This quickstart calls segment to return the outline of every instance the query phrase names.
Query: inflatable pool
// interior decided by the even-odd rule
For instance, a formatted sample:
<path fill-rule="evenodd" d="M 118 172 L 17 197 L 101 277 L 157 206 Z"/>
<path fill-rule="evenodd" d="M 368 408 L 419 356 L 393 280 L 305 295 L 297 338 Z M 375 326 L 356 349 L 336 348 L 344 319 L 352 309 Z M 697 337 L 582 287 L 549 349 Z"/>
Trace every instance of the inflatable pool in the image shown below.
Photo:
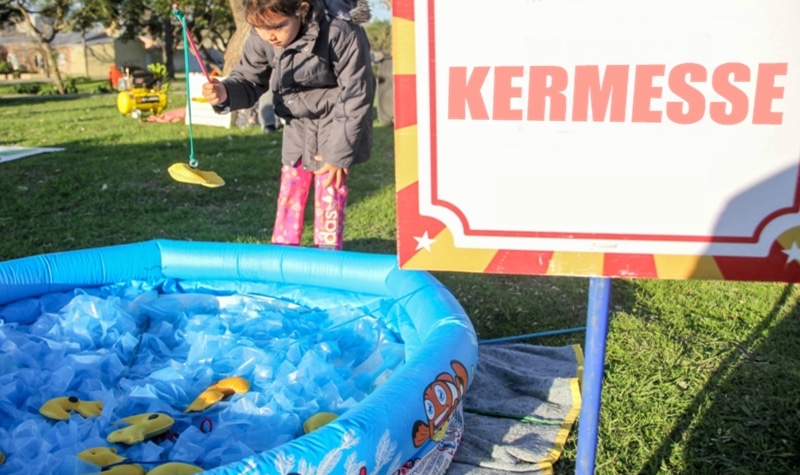
<path fill-rule="evenodd" d="M 426 272 L 399 270 L 395 256 L 252 244 L 210 243 L 157 240 L 147 242 L 41 255 L 0 262 L 0 460 L 0 471 L 51 457 L 52 473 L 110 473 L 111 464 L 89 465 L 75 459 L 79 451 L 107 445 L 125 465 L 143 461 L 144 470 L 152 470 L 156 462 L 192 463 L 212 474 L 384 474 L 441 473 L 448 466 L 464 431 L 460 403 L 475 374 L 478 349 L 476 335 L 468 317 L 448 289 Z M 142 445 L 104 441 L 132 413 L 158 414 L 175 422 Z M 185 406 L 208 382 L 242 377 L 246 388 L 219 395 L 205 413 L 191 413 Z M 106 401 L 101 412 L 85 414 L 71 405 L 61 421 L 42 420 L 46 404 L 88 394 Z M 44 367 L 49 360 L 80 362 L 65 369 L 57 366 L 45 379 L 30 369 Z M 77 387 L 78 374 L 115 374 L 108 387 L 87 378 Z M 223 303 L 240 310 L 230 321 L 217 320 Z M 252 421 L 237 420 L 231 414 L 249 406 Z M 283 426 L 295 430 L 299 423 L 306 427 L 291 436 L 275 436 Z M 279 353 L 284 359 L 270 367 L 256 364 Z M 69 314 L 80 305 L 90 310 L 90 317 Z M 293 408 L 301 416 L 276 414 L 283 407 Z M 225 442 L 227 449 L 211 457 L 214 448 Z M 178 361 L 193 360 L 191 373 Z M 135 373 L 148 384 L 135 386 Z M 110 407 L 122 399 L 128 406 Z M 42 444 L 53 448 L 45 454 Z"/>

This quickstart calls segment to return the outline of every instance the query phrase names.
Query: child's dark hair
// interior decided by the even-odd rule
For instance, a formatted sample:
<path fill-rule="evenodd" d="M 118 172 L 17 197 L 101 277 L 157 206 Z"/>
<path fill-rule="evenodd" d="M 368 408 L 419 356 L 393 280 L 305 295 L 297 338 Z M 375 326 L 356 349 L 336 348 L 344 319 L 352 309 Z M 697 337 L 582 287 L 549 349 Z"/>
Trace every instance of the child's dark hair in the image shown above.
<path fill-rule="evenodd" d="M 249 24 L 258 26 L 266 23 L 266 16 L 269 11 L 284 16 L 294 16 L 301 12 L 301 5 L 305 3 L 309 6 L 306 14 L 302 19 L 304 24 L 313 16 L 316 0 L 242 0 L 245 12 L 245 19 Z"/>

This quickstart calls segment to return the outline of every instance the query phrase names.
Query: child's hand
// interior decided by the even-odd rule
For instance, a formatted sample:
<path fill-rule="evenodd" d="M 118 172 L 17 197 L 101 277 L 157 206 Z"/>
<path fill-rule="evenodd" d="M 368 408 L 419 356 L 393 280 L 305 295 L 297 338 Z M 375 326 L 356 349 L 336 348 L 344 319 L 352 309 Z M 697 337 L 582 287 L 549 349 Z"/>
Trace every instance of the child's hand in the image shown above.
<path fill-rule="evenodd" d="M 322 167 L 314 173 L 317 175 L 323 175 L 328 172 L 327 178 L 323 181 L 323 187 L 326 188 L 332 184 L 338 189 L 341 185 L 344 177 L 349 173 L 348 169 L 335 166 L 325 162 Z M 316 156 L 314 160 L 321 161 L 323 157 Z"/>
<path fill-rule="evenodd" d="M 203 84 L 202 89 L 202 94 L 206 101 L 213 106 L 226 102 L 228 97 L 227 90 L 224 84 L 212 78 L 211 82 Z"/>

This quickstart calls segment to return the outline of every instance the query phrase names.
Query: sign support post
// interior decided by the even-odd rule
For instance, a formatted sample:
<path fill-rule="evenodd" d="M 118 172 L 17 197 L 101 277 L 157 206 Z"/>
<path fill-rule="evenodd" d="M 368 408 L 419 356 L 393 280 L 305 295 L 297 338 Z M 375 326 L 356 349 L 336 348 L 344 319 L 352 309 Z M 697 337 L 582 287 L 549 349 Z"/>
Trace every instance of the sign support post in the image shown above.
<path fill-rule="evenodd" d="M 582 382 L 582 402 L 579 420 L 578 435 L 578 444 L 576 460 L 576 475 L 594 475 L 603 376 L 609 313 L 609 307 L 611 288 L 611 279 L 604 277 L 590 277 L 585 342 L 585 351 L 584 370 Z"/>

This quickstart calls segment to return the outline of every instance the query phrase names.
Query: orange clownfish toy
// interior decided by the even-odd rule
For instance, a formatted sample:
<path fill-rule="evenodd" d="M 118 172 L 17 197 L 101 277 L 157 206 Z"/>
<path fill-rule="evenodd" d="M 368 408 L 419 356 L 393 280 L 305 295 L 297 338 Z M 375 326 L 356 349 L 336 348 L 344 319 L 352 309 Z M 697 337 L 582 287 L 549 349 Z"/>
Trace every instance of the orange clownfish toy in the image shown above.
<path fill-rule="evenodd" d="M 423 401 L 426 413 L 427 421 L 418 420 L 413 425 L 412 436 L 415 447 L 421 447 L 428 439 L 439 440 L 443 438 L 448 426 L 450 418 L 458 406 L 468 385 L 468 373 L 464 365 L 454 359 L 451 363 L 454 373 L 441 373 L 426 388 L 423 394 Z"/>

